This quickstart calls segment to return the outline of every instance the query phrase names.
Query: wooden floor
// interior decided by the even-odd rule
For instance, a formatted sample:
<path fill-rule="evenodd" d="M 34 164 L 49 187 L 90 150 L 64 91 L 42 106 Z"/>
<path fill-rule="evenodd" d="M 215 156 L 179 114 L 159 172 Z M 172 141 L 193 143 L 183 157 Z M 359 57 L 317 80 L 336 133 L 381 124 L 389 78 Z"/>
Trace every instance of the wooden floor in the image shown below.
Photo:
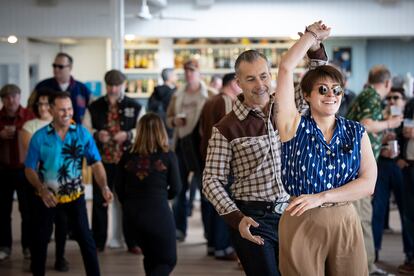
<path fill-rule="evenodd" d="M 223 261 L 218 261 L 211 257 L 206 256 L 206 246 L 202 230 L 200 219 L 200 212 L 196 210 L 190 220 L 189 224 L 190 229 L 186 241 L 178 244 L 178 263 L 172 275 L 179 275 L 188 276 L 192 275 L 203 276 L 220 275 L 237 276 L 244 275 L 235 262 Z M 129 253 L 124 249 L 106 249 L 106 251 L 99 254 L 99 258 L 102 275 L 144 275 L 142 263 L 142 256 L 133 255 Z M 383 249 L 380 254 L 380 259 L 379 266 L 398 275 L 395 268 L 403 261 L 402 246 L 400 228 L 397 212 L 392 210 L 391 215 L 391 226 L 397 232 L 384 235 Z M 13 228 L 16 240 L 13 245 L 13 252 L 10 259 L 0 263 L 0 276 L 19 276 L 28 275 L 29 262 L 23 259 L 19 242 L 18 242 L 20 231 L 18 231 L 19 219 L 17 208 L 14 208 L 13 215 Z M 70 271 L 65 273 L 53 271 L 54 253 L 54 244 L 50 243 L 47 266 L 47 275 L 56 276 L 71 275 L 84 275 L 83 264 L 77 244 L 73 241 L 68 241 L 66 252 L 66 257 L 70 263 Z"/>

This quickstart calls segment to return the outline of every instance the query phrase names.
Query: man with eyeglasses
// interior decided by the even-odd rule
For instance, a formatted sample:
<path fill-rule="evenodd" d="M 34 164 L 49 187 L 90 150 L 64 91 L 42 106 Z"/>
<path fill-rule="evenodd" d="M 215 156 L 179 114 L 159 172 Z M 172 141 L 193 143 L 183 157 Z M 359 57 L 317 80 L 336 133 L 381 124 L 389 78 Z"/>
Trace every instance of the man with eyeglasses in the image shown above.
<path fill-rule="evenodd" d="M 375 157 L 378 161 L 382 144 L 383 132 L 388 129 L 393 129 L 399 127 L 403 119 L 402 116 L 390 116 L 388 119 L 384 120 L 382 112 L 383 110 L 381 102 L 391 90 L 392 84 L 390 71 L 383 65 L 377 65 L 371 68 L 368 78 L 368 84 L 364 90 L 359 94 L 352 104 L 346 118 L 351 120 L 358 121 L 363 124 L 368 134 Z M 353 202 L 361 221 L 364 237 L 365 247 L 367 252 L 368 262 L 368 268 L 371 275 L 390 275 L 386 272 L 375 265 L 375 253 L 372 229 L 372 213 L 371 196 Z"/>
<path fill-rule="evenodd" d="M 55 91 L 67 91 L 70 93 L 74 111 L 73 119 L 77 124 L 81 124 L 87 107 L 91 96 L 91 92 L 83 83 L 78 81 L 74 79 L 71 73 L 73 66 L 73 59 L 70 55 L 66 53 L 60 52 L 56 56 L 52 65 L 54 77 L 46 79 L 42 81 L 36 85 L 35 90 L 46 87 Z"/>
<path fill-rule="evenodd" d="M 278 270 L 279 258 L 279 248 L 278 227 L 280 217 L 286 207 L 289 196 L 284 189 L 281 177 L 281 145 L 273 115 L 274 103 L 274 92 L 271 83 L 272 79 L 268 62 L 264 55 L 255 50 L 249 50 L 242 53 L 235 62 L 236 82 L 243 92 L 238 96 L 233 105 L 232 111 L 226 115 L 213 127 L 211 137 L 208 144 L 203 180 L 203 192 L 219 214 L 231 227 L 231 234 L 233 243 L 246 275 L 280 275 Z M 327 58 L 322 44 L 318 44 L 308 53 L 311 60 L 311 66 L 316 66 L 324 64 Z M 305 102 L 298 89 L 296 96 L 296 104 L 302 112 L 305 107 Z M 234 180 L 230 187 L 230 195 L 226 189 L 229 174 L 233 176 Z"/>

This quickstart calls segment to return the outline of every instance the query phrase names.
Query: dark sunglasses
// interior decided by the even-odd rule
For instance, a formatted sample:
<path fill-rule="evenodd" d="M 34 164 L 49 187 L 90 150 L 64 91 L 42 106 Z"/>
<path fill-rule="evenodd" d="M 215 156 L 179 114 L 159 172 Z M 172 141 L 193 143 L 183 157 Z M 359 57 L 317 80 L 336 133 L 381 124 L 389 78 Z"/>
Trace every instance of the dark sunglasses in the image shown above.
<path fill-rule="evenodd" d="M 71 65 L 65 65 L 57 64 L 53 63 L 52 66 L 53 68 L 57 68 L 61 70 L 65 68 L 65 67 L 69 67 Z"/>
<path fill-rule="evenodd" d="M 332 88 L 331 89 L 333 93 L 335 96 L 339 96 L 343 94 L 343 88 L 341 86 L 337 85 Z M 329 91 L 330 88 L 328 86 L 324 85 L 320 85 L 318 89 L 319 94 L 322 95 L 327 95 Z"/>
<path fill-rule="evenodd" d="M 401 96 L 387 96 L 386 99 L 388 101 L 392 100 L 396 101 L 403 98 L 399 97 Z"/>

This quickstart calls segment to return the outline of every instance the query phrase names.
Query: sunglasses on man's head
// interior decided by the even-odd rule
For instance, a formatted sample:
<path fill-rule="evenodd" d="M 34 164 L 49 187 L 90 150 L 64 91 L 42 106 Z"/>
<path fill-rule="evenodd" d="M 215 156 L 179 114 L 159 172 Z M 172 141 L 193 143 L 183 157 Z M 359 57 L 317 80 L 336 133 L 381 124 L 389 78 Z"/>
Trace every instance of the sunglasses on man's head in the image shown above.
<path fill-rule="evenodd" d="M 65 65 L 57 64 L 53 63 L 52 66 L 53 68 L 57 68 L 61 70 L 65 68 L 66 67 L 67 67 L 71 65 Z"/>
<path fill-rule="evenodd" d="M 343 88 L 339 85 L 338 85 L 331 88 L 332 91 L 335 96 L 339 96 L 343 94 Z M 328 86 L 324 85 L 320 85 L 318 89 L 319 94 L 322 95 L 327 95 L 329 91 L 330 88 Z"/>
<path fill-rule="evenodd" d="M 392 100 L 396 101 L 402 98 L 399 96 L 387 96 L 386 99 L 388 101 Z"/>

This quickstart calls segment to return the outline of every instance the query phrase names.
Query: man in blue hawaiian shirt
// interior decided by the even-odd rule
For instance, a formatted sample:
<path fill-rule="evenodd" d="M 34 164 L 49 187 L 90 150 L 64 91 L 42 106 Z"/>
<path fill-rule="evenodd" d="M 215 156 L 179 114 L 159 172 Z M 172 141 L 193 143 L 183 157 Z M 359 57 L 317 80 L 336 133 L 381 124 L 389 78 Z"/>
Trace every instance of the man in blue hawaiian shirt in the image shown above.
<path fill-rule="evenodd" d="M 34 199 L 32 208 L 33 226 L 31 269 L 34 275 L 44 275 L 47 255 L 47 247 L 52 231 L 54 219 L 56 212 L 61 211 L 66 213 L 73 230 L 74 235 L 80 247 L 87 275 L 100 275 L 96 247 L 89 226 L 82 182 L 82 161 L 84 157 L 92 168 L 95 178 L 101 189 L 103 197 L 107 204 L 112 201 L 113 196 L 108 186 L 105 171 L 98 150 L 91 134 L 83 126 L 74 124 L 72 119 L 73 109 L 70 95 L 66 92 L 57 92 L 51 102 L 51 112 L 54 120 L 50 124 L 36 132 L 31 140 L 25 164 L 25 175 L 37 192 L 38 197 Z"/>

